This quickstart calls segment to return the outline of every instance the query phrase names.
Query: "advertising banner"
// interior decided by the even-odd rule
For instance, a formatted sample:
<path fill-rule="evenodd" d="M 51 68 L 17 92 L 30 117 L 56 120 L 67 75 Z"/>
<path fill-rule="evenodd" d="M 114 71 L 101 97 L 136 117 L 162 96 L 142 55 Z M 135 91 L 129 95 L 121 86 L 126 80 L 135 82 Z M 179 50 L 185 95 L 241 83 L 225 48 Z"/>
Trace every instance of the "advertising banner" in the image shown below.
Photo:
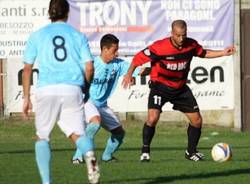
<path fill-rule="evenodd" d="M 206 48 L 223 48 L 233 43 L 234 6 L 234 0 L 148 0 L 120 0 L 104 1 L 94 0 L 90 1 L 86 0 L 69 0 L 70 3 L 73 10 L 70 17 L 69 22 L 75 27 L 88 35 L 93 54 L 99 54 L 99 41 L 102 36 L 107 33 L 114 33 L 120 40 L 120 55 L 132 55 L 142 49 L 147 45 L 155 40 L 160 39 L 169 35 L 172 21 L 176 19 L 184 19 L 188 25 L 188 36 L 196 39 Z"/>
<path fill-rule="evenodd" d="M 188 78 L 189 79 L 188 84 L 192 90 L 201 110 L 226 110 L 234 108 L 234 99 L 233 69 L 233 63 L 232 56 L 216 59 L 208 59 L 194 58 Z M 122 76 L 117 87 L 117 88 L 111 98 L 109 99 L 108 104 L 117 112 L 140 112 L 147 111 L 147 100 L 149 92 L 148 84 L 149 76 L 143 77 L 138 76 L 136 79 L 136 85 L 132 86 L 131 89 L 125 90 L 121 87 Z M 7 62 L 7 97 L 6 110 L 9 112 L 21 112 L 22 108 L 22 94 L 23 96 L 22 87 L 22 69 L 23 65 L 21 61 L 17 59 Z M 38 72 L 36 65 L 35 65 L 32 72 L 32 79 L 31 96 L 33 103 L 34 101 L 35 85 L 37 80 Z M 172 107 L 169 103 L 164 106 L 163 110 L 171 110 Z M 128 57 L 123 59 L 130 61 L 132 59 Z"/>
<path fill-rule="evenodd" d="M 125 58 L 130 61 L 134 54 L 154 41 L 170 35 L 171 26 L 171 22 L 176 19 L 184 19 L 188 25 L 188 36 L 197 40 L 204 48 L 221 49 L 233 44 L 234 32 L 234 0 L 121 0 L 107 0 L 103 1 L 97 0 L 67 0 L 70 4 L 70 12 L 68 23 L 87 35 L 92 53 L 97 56 L 100 52 L 100 39 L 104 34 L 111 33 L 116 35 L 120 39 L 119 47 L 120 45 L 119 53 L 121 57 L 129 56 Z M 22 61 L 23 51 L 28 37 L 31 33 L 50 22 L 47 14 L 48 10 L 49 0 L 28 0 L 0 0 L 0 58 L 7 58 L 7 100 L 6 107 L 8 112 L 20 112 L 22 109 L 22 89 L 21 85 Z M 194 58 L 191 65 L 191 69 L 189 75 L 189 85 L 193 92 L 197 100 L 201 110 L 209 110 L 234 109 L 234 94 L 233 57 L 223 57 L 211 60 L 207 59 Z M 138 112 L 147 110 L 147 99 L 149 90 L 147 85 L 148 77 L 144 78 L 137 77 L 137 83 L 129 90 L 122 90 L 120 84 L 112 97 L 109 101 L 110 106 L 120 112 Z M 38 75 L 38 71 L 35 66 L 33 73 L 33 77 L 32 94 L 34 94 L 34 87 Z M 170 110 L 172 105 L 166 105 L 163 110 Z"/>
<path fill-rule="evenodd" d="M 188 78 L 188 85 L 191 89 L 194 95 L 201 110 L 226 110 L 234 108 L 234 101 L 233 74 L 233 60 L 232 56 L 216 59 L 208 59 L 194 58 L 191 65 L 191 69 Z M 148 100 L 149 90 L 148 84 L 149 76 L 145 77 L 136 77 L 136 85 L 131 87 L 131 89 L 127 90 L 122 89 L 121 82 L 109 101 L 109 105 L 119 112 L 138 112 L 147 111 L 147 104 Z M 168 102 L 163 108 L 164 111 L 168 110 L 172 110 L 172 105 Z"/>
<path fill-rule="evenodd" d="M 206 48 L 220 49 L 232 44 L 233 40 L 234 16 L 234 0 L 138 0 L 107 0 L 103 1 L 97 0 L 69 0 L 70 6 L 70 13 L 68 22 L 78 30 L 85 33 L 88 37 L 92 52 L 95 56 L 100 53 L 99 44 L 100 39 L 104 34 L 113 33 L 120 39 L 120 56 L 132 55 L 154 41 L 170 35 L 171 22 L 176 19 L 184 19 L 188 25 L 188 36 L 194 38 Z M 41 0 L 38 7 L 37 1 L 31 0 L 0 0 L 0 58 L 22 57 L 25 44 L 28 37 L 32 32 L 49 23 L 47 12 L 48 10 L 49 0 Z"/>
<path fill-rule="evenodd" d="M 35 31 L 41 27 L 49 23 L 47 14 L 49 2 L 49 0 L 42 0 L 38 2 L 37 0 L 1 0 L 0 3 L 0 58 L 20 58 L 23 56 L 23 52 L 25 47 L 26 41 L 31 33 Z"/>

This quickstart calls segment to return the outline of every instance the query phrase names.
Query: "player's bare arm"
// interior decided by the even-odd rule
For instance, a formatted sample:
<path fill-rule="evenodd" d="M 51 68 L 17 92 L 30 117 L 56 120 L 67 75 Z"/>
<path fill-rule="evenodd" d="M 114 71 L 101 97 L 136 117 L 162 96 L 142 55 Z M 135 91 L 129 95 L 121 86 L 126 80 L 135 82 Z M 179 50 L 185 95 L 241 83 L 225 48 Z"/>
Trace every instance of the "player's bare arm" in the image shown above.
<path fill-rule="evenodd" d="M 126 75 L 125 74 L 122 82 L 122 85 L 125 90 L 126 89 L 130 87 L 133 83 L 133 79 L 132 75 L 135 70 L 135 69 L 138 67 L 132 64 L 134 63 L 131 63 L 131 64 Z"/>
<path fill-rule="evenodd" d="M 89 98 L 89 91 L 90 85 L 94 75 L 94 68 L 93 63 L 92 61 L 88 61 L 85 66 L 85 75 L 84 79 L 85 81 L 85 85 L 83 89 L 82 90 L 82 91 L 85 95 L 84 102 L 86 102 Z"/>
<path fill-rule="evenodd" d="M 140 76 L 145 76 L 150 74 L 151 70 L 151 68 L 149 67 L 143 67 L 139 70 L 141 71 L 137 74 Z M 135 85 L 135 77 L 132 77 L 132 79 L 130 83 L 130 86 Z"/>
<path fill-rule="evenodd" d="M 90 84 L 92 80 L 94 72 L 94 68 L 93 63 L 92 61 L 89 61 L 86 63 L 85 70 L 86 68 L 85 73 L 85 79 L 88 84 Z"/>
<path fill-rule="evenodd" d="M 236 50 L 234 46 L 230 46 L 228 47 L 223 50 L 211 50 L 207 49 L 206 52 L 205 58 L 215 58 L 225 56 L 229 56 L 234 54 Z"/>
<path fill-rule="evenodd" d="M 32 104 L 30 98 L 30 82 L 32 71 L 33 65 L 29 64 L 25 64 L 24 66 L 22 78 L 23 92 L 24 93 L 23 98 L 23 113 L 24 117 L 27 117 L 28 116 L 28 112 L 32 110 Z"/>

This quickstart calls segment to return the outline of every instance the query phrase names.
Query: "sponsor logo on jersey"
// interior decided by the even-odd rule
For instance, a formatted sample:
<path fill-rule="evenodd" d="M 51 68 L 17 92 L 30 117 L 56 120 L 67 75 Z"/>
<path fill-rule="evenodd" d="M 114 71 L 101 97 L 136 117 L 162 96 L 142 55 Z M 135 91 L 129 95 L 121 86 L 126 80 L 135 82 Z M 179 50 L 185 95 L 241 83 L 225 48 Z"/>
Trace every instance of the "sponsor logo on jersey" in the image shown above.
<path fill-rule="evenodd" d="M 187 67 L 187 62 L 181 62 L 177 63 L 166 63 L 166 65 L 165 63 L 166 69 L 176 71 L 181 71 L 186 69 Z"/>
<path fill-rule="evenodd" d="M 167 55 L 166 60 L 175 60 L 175 57 L 173 56 L 168 56 Z"/>

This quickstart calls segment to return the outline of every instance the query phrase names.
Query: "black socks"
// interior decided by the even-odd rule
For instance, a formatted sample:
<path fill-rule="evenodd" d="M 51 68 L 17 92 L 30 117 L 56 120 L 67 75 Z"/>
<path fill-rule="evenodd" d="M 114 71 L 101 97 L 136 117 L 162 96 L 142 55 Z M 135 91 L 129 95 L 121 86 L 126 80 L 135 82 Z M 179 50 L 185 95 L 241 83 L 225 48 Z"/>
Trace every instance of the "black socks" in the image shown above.
<path fill-rule="evenodd" d="M 141 153 L 150 153 L 150 145 L 153 137 L 155 133 L 155 127 L 152 127 L 148 126 L 145 122 L 143 129 L 143 146 L 141 151 L 143 152 Z"/>
<path fill-rule="evenodd" d="M 187 151 L 191 154 L 197 152 L 196 148 L 198 144 L 201 134 L 201 128 L 197 128 L 193 126 L 190 123 L 187 130 L 188 140 L 188 146 Z"/>

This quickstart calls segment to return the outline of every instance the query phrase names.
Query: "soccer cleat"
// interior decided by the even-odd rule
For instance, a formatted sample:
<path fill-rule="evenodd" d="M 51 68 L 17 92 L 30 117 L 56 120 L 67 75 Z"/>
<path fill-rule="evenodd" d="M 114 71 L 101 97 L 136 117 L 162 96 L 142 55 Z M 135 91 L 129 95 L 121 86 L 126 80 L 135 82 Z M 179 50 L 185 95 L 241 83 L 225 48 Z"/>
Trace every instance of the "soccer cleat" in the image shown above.
<path fill-rule="evenodd" d="M 203 154 L 199 152 L 195 152 L 191 154 L 186 150 L 185 154 L 185 158 L 192 161 L 202 161 L 204 158 L 204 154 Z"/>
<path fill-rule="evenodd" d="M 88 179 L 90 184 L 97 184 L 99 181 L 100 176 L 100 172 L 97 162 L 96 158 L 93 151 L 88 151 L 84 157 L 87 168 L 88 174 Z"/>
<path fill-rule="evenodd" d="M 77 165 L 84 164 L 84 162 L 83 158 L 75 158 L 77 159 L 73 159 L 71 160 L 72 164 Z"/>
<path fill-rule="evenodd" d="M 117 158 L 112 156 L 112 158 L 108 160 L 101 160 L 104 162 L 118 162 L 118 159 Z"/>
<path fill-rule="evenodd" d="M 143 162 L 149 162 L 150 161 L 150 157 L 149 153 L 142 153 L 140 157 L 140 161 Z"/>
<path fill-rule="evenodd" d="M 197 151 L 196 154 L 203 159 L 204 159 L 204 154 Z"/>

